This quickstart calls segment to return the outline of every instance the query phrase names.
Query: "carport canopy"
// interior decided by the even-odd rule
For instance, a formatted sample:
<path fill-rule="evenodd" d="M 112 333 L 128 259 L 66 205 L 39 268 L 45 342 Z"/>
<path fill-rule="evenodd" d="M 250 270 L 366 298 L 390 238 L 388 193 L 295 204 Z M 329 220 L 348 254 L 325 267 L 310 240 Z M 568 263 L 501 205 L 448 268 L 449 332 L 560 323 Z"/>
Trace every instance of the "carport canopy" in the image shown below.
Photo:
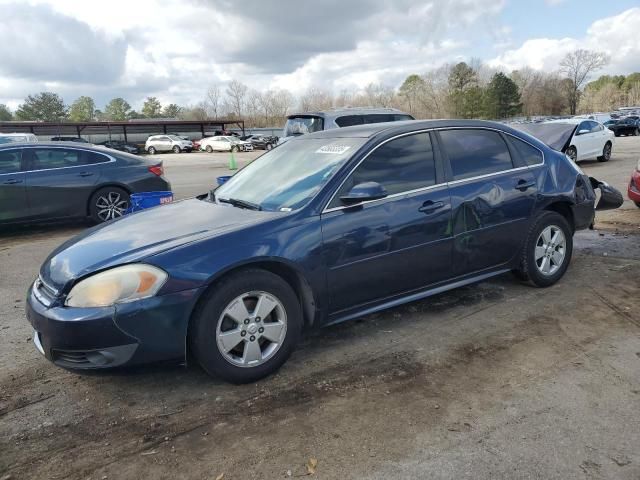
<path fill-rule="evenodd" d="M 38 136 L 75 136 L 80 137 L 84 135 L 123 135 L 126 142 L 128 134 L 156 134 L 177 132 L 182 133 L 199 132 L 203 137 L 207 131 L 226 131 L 228 127 L 240 129 L 244 136 L 244 121 L 232 119 L 182 121 L 178 120 L 155 120 L 149 119 L 127 121 L 64 122 L 26 122 L 18 121 L 0 122 L 0 133 L 32 133 Z"/>

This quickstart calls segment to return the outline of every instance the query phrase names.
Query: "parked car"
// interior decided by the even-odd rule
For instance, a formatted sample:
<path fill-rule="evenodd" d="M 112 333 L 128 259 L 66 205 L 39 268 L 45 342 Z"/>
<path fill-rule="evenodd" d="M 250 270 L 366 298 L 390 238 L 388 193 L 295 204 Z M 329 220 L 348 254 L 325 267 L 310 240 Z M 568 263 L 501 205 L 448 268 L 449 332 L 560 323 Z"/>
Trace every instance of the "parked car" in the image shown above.
<path fill-rule="evenodd" d="M 74 143 L 89 143 L 87 140 L 80 137 L 66 136 L 57 136 L 51 138 L 51 141 L 76 142 Z"/>
<path fill-rule="evenodd" d="M 210 153 L 216 151 L 230 151 L 234 152 L 243 151 L 252 151 L 253 149 L 251 142 L 243 141 L 236 137 L 230 136 L 214 136 L 201 139 L 200 142 L 200 149 Z"/>
<path fill-rule="evenodd" d="M 640 160 L 639 160 L 633 173 L 630 180 L 628 188 L 628 198 L 633 201 L 638 208 L 640 208 Z"/>
<path fill-rule="evenodd" d="M 38 278 L 28 291 L 27 317 L 35 331 L 33 337 L 38 350 L 60 367 L 90 369 L 172 359 L 183 360 L 191 353 L 206 371 L 232 382 L 252 382 L 277 370 L 291 354 L 303 328 L 331 325 L 512 271 L 540 288 L 552 285 L 563 276 L 571 260 L 573 232 L 590 226 L 594 220 L 595 186 L 602 190 L 599 208 L 620 206 L 622 194 L 587 176 L 567 158 L 534 138 L 501 124 L 481 121 L 441 120 L 369 125 L 321 132 L 294 139 L 262 155 L 208 195 L 144 211 L 86 232 L 57 248 L 43 263 Z"/>
<path fill-rule="evenodd" d="M 532 135 L 556 150 L 564 153 L 575 162 L 590 159 L 596 159 L 601 162 L 607 162 L 611 157 L 614 140 L 614 133 L 596 121 L 572 118 L 549 121 L 541 123 L 518 124 L 513 127 Z"/>
<path fill-rule="evenodd" d="M 32 143 L 39 142 L 37 138 L 34 134 L 26 133 L 0 133 L 0 144 L 11 143 Z"/>
<path fill-rule="evenodd" d="M 129 143 L 119 140 L 109 140 L 97 144 L 116 150 L 121 151 L 132 154 L 139 154 L 139 149 L 137 145 Z"/>
<path fill-rule="evenodd" d="M 145 151 L 152 155 L 161 152 L 172 152 L 174 153 L 189 152 L 193 149 L 193 143 L 189 140 L 185 140 L 177 136 L 167 134 L 169 135 L 160 135 L 150 136 L 145 143 Z"/>
<path fill-rule="evenodd" d="M 626 117 L 626 118 L 618 120 L 614 123 L 606 126 L 614 133 L 616 137 L 623 135 L 631 135 L 635 136 L 640 135 L 640 123 L 637 118 L 630 117 Z"/>
<path fill-rule="evenodd" d="M 375 123 L 410 120 L 414 119 L 412 116 L 401 111 L 391 108 L 345 108 L 318 112 L 308 112 L 289 115 L 285 124 L 282 137 L 280 139 L 281 143 L 300 135 L 336 128 Z"/>
<path fill-rule="evenodd" d="M 55 142 L 42 142 L 35 144 L 0 144 L 0 225 L 72 218 L 89 218 L 98 223 L 122 216 L 128 207 L 130 194 L 140 192 L 170 190 L 170 185 L 163 176 L 162 163 L 142 159 L 125 153 L 94 146 Z"/>
<path fill-rule="evenodd" d="M 166 133 L 154 133 L 149 135 L 149 137 L 155 136 L 166 135 L 170 135 L 181 138 L 181 139 L 186 140 L 190 140 L 189 136 L 174 132 L 168 132 Z"/>
<path fill-rule="evenodd" d="M 270 150 L 277 145 L 278 141 L 277 137 L 265 135 L 257 134 L 253 134 L 251 135 L 247 135 L 243 137 L 240 137 L 241 140 L 249 142 L 253 145 L 254 149 Z"/>

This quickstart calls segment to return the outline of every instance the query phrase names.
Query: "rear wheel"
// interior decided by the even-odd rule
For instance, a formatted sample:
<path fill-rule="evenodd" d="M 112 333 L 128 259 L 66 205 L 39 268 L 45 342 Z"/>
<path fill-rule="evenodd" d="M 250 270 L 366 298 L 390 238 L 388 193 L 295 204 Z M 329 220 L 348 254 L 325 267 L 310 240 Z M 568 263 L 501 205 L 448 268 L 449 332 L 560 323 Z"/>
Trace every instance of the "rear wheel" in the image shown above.
<path fill-rule="evenodd" d="M 612 147 L 611 143 L 607 142 L 604 147 L 603 150 L 602 155 L 597 158 L 597 160 L 601 162 L 605 162 L 609 161 L 611 157 Z"/>
<path fill-rule="evenodd" d="M 156 153 L 156 149 L 153 147 L 149 147 L 147 150 L 147 152 L 151 155 L 157 154 Z"/>
<path fill-rule="evenodd" d="M 181 148 L 177 145 L 175 145 L 172 149 L 173 153 L 177 153 L 175 154 L 181 153 Z"/>
<path fill-rule="evenodd" d="M 566 151 L 566 155 L 569 156 L 572 161 L 577 162 L 577 156 L 578 156 L 576 147 L 572 146 L 570 146 Z"/>
<path fill-rule="evenodd" d="M 90 200 L 89 209 L 89 213 L 92 220 L 96 223 L 102 223 L 123 216 L 130 205 L 130 197 L 128 192 L 121 188 L 113 186 L 111 187 L 105 187 L 100 189 L 93 194 Z"/>
<path fill-rule="evenodd" d="M 289 357 L 299 338 L 302 326 L 302 313 L 300 304 L 294 291 L 282 278 L 268 271 L 256 269 L 248 269 L 223 278 L 205 298 L 194 314 L 189 336 L 190 344 L 196 357 L 201 365 L 209 374 L 220 377 L 232 383 L 246 383 L 255 381 L 276 371 Z"/>
<path fill-rule="evenodd" d="M 208 144 L 205 148 L 206 152 L 211 153 L 213 152 L 213 148 L 209 145 Z"/>
<path fill-rule="evenodd" d="M 563 276 L 571 260 L 573 244 L 572 231 L 566 219 L 557 212 L 545 211 L 538 216 L 529 230 L 521 255 L 519 267 L 513 272 L 519 279 L 531 282 L 538 287 L 546 287 L 554 284 Z"/>

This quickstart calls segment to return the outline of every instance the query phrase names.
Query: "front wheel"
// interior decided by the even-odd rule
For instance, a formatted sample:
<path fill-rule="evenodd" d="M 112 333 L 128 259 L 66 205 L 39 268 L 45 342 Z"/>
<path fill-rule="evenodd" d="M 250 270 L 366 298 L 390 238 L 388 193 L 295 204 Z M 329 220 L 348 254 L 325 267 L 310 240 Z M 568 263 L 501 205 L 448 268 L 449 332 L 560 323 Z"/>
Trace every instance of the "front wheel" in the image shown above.
<path fill-rule="evenodd" d="M 272 149 L 273 147 L 273 145 L 269 143 L 267 143 L 265 147 L 266 150 L 268 151 Z"/>
<path fill-rule="evenodd" d="M 640 129 L 636 128 L 633 133 L 634 136 L 636 136 L 640 135 Z"/>
<path fill-rule="evenodd" d="M 147 150 L 147 152 L 151 155 L 157 154 L 156 153 L 156 149 L 153 147 L 149 147 Z"/>
<path fill-rule="evenodd" d="M 299 338 L 303 322 L 301 307 L 297 297 L 290 285 L 280 277 L 268 271 L 257 269 L 247 269 L 223 278 L 207 295 L 194 313 L 189 336 L 190 345 L 201 366 L 210 374 L 233 383 L 246 383 L 256 381 L 276 371 L 289 357 Z"/>
<path fill-rule="evenodd" d="M 577 162 L 577 156 L 578 156 L 576 147 L 572 146 L 571 146 L 566 150 L 566 154 L 573 162 Z"/>
<path fill-rule="evenodd" d="M 231 148 L 231 152 L 237 152 L 239 151 L 239 147 L 235 146 L 232 146 Z"/>
<path fill-rule="evenodd" d="M 601 162 L 605 162 L 609 161 L 611 157 L 612 147 L 611 143 L 607 142 L 604 147 L 603 150 L 602 155 L 597 158 L 597 160 Z"/>
<path fill-rule="evenodd" d="M 205 148 L 205 149 L 207 153 L 211 153 L 213 152 L 213 148 L 209 145 L 208 144 Z"/>
<path fill-rule="evenodd" d="M 557 282 L 564 274 L 571 260 L 573 244 L 572 231 L 566 219 L 557 212 L 544 211 L 537 217 L 529 230 L 521 255 L 519 266 L 513 273 L 521 280 L 527 280 L 539 287 L 548 287 Z"/>

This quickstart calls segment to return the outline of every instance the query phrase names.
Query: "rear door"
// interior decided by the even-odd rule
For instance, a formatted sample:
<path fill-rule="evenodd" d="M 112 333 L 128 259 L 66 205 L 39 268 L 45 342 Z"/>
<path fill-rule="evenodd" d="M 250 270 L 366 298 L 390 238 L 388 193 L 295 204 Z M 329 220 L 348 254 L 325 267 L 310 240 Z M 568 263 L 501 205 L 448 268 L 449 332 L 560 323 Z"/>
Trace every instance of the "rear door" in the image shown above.
<path fill-rule="evenodd" d="M 21 158 L 21 149 L 12 149 L 0 150 L 0 223 L 15 221 L 27 218 L 29 214 L 26 195 L 26 187 L 25 174 L 22 167 Z"/>
<path fill-rule="evenodd" d="M 26 178 L 28 203 L 31 215 L 36 218 L 54 218 L 86 216 L 89 198 L 99 181 L 101 169 L 110 162 L 115 162 L 113 158 L 101 153 L 85 150 L 70 148 L 44 147 L 39 148 L 25 148 L 24 153 L 26 159 L 27 171 Z"/>
<path fill-rule="evenodd" d="M 172 148 L 172 143 L 171 139 L 167 136 L 160 136 L 157 142 L 157 149 L 160 151 L 170 151 Z"/>
<path fill-rule="evenodd" d="M 519 250 L 524 239 L 537 194 L 537 188 L 534 175 L 519 157 L 515 165 L 505 139 L 499 131 L 487 129 L 452 129 L 439 131 L 438 135 L 445 159 L 452 210 L 453 250 L 453 267 L 456 277 L 498 267 L 510 261 Z"/>

